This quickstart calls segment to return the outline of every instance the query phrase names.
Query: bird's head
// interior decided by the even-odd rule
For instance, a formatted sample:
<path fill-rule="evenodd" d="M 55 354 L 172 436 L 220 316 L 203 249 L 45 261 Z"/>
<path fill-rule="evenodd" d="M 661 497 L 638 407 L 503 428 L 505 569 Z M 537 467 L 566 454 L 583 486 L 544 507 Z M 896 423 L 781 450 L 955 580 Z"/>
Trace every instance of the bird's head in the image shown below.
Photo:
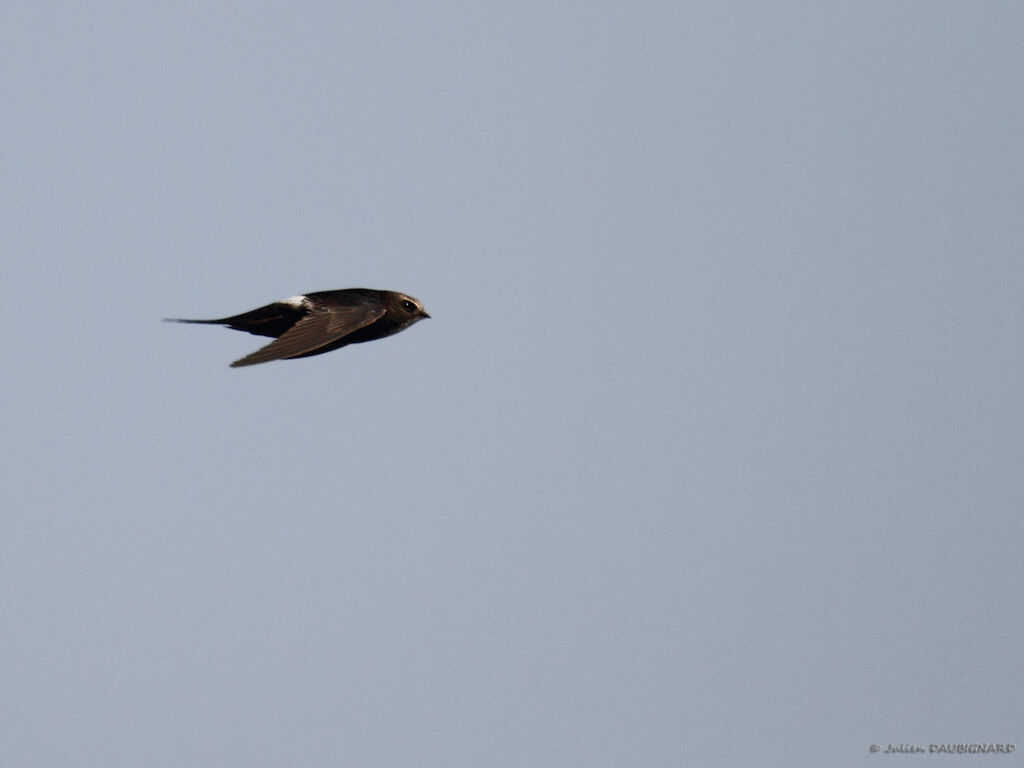
<path fill-rule="evenodd" d="M 425 310 L 421 302 L 416 298 L 400 293 L 389 293 L 387 300 L 388 310 L 397 320 L 404 320 L 403 326 L 406 326 L 425 318 L 431 318 Z"/>

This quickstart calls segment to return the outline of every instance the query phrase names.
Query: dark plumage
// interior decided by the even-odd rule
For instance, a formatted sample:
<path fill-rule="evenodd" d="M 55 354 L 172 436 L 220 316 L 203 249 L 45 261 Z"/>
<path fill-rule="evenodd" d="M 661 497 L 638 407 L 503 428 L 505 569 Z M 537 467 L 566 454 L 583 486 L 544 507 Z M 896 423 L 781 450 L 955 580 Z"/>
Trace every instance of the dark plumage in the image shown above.
<path fill-rule="evenodd" d="M 275 338 L 273 342 L 232 363 L 233 368 L 276 360 L 315 356 L 354 343 L 366 342 L 398 333 L 421 319 L 430 317 L 417 299 L 401 293 L 361 288 L 308 293 L 280 301 L 232 317 L 210 320 L 171 319 L 175 322 L 226 325 L 233 329 Z"/>

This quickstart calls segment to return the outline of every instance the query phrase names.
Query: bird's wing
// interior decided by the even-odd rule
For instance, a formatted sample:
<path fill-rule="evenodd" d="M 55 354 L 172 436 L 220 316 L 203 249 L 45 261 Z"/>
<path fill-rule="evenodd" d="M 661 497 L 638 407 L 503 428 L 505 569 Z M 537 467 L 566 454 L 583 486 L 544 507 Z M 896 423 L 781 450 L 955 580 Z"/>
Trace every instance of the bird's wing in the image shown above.
<path fill-rule="evenodd" d="M 230 367 L 240 367 L 303 355 L 337 341 L 357 330 L 376 321 L 385 313 L 385 307 L 378 301 L 367 299 L 348 306 L 334 307 L 327 309 L 315 310 L 297 322 L 277 339 L 247 356 L 232 363 Z"/>

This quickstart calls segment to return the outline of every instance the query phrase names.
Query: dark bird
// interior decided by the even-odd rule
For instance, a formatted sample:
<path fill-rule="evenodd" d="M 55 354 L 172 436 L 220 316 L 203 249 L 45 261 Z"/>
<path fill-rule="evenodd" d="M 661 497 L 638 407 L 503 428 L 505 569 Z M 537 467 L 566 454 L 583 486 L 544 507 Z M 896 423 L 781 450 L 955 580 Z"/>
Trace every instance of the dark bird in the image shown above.
<path fill-rule="evenodd" d="M 430 317 L 417 299 L 402 293 L 360 288 L 317 292 L 292 297 L 234 316 L 212 320 L 168 319 L 173 322 L 226 325 L 233 329 L 274 338 L 273 342 L 232 363 L 231 367 L 247 366 L 279 359 L 292 359 L 318 355 L 350 344 L 370 341 L 398 333 L 421 319 Z"/>

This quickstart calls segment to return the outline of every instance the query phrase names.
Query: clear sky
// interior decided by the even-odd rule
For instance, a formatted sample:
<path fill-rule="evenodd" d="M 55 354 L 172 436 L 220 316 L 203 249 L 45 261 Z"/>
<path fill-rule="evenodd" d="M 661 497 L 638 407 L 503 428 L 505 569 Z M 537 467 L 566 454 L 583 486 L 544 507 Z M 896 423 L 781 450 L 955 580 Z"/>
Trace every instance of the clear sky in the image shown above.
<path fill-rule="evenodd" d="M 842 766 L 881 765 L 870 744 L 1015 743 L 1024 754 L 1024 523 L 1024 53 L 1021 3 L 493 2 L 114 2 L 7 2 L 2 12 L 2 351 L 0 766 L 40 766 Z M 419 297 L 433 317 L 394 337 L 308 359 L 229 369 L 265 340 L 221 328 L 160 323 L 162 317 L 222 317 L 302 292 L 351 287 L 391 288 Z"/>

